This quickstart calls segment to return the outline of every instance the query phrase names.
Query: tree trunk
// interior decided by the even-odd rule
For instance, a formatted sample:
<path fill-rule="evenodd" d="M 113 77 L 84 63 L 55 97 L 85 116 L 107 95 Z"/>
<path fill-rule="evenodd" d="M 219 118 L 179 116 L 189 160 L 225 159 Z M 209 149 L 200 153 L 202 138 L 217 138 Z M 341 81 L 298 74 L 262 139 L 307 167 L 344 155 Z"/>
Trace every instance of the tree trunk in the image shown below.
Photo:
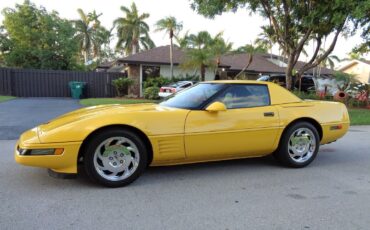
<path fill-rule="evenodd" d="M 83 52 L 84 58 L 84 63 L 86 66 L 88 59 L 88 55 L 87 51 L 85 51 Z"/>
<path fill-rule="evenodd" d="M 294 54 L 290 54 L 289 56 L 287 65 L 286 70 L 286 87 L 289 91 L 290 90 L 294 87 L 291 86 L 293 86 L 292 81 L 292 71 L 294 67 L 294 56 L 295 56 Z"/>
<path fill-rule="evenodd" d="M 137 48 L 136 44 L 133 44 L 132 47 L 132 52 L 131 50 L 132 54 L 136 54 L 137 52 L 136 53 L 137 49 Z"/>
<path fill-rule="evenodd" d="M 201 81 L 205 81 L 205 73 L 206 69 L 204 64 L 201 64 Z"/>
<path fill-rule="evenodd" d="M 170 33 L 170 66 L 171 75 L 171 79 L 173 79 L 173 36 L 171 36 L 172 35 L 174 34 Z"/>

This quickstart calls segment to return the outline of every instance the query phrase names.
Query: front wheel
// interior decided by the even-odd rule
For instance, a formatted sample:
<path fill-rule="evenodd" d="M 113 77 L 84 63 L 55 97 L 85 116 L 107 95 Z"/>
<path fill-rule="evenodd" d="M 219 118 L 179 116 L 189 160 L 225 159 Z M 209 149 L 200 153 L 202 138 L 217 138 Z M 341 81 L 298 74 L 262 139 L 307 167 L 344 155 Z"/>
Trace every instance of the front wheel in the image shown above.
<path fill-rule="evenodd" d="M 311 123 L 305 122 L 298 122 L 291 126 L 284 132 L 277 150 L 274 154 L 275 158 L 281 163 L 286 166 L 298 168 L 307 166 L 314 160 L 318 152 L 320 143 L 320 139 L 317 130 Z"/>
<path fill-rule="evenodd" d="M 118 187 L 128 185 L 138 178 L 145 168 L 147 164 L 147 148 L 139 137 L 139 136 L 132 132 L 127 130 L 111 129 L 112 130 L 107 130 L 93 137 L 89 143 L 84 154 L 84 160 L 85 170 L 90 179 L 108 187 Z"/>

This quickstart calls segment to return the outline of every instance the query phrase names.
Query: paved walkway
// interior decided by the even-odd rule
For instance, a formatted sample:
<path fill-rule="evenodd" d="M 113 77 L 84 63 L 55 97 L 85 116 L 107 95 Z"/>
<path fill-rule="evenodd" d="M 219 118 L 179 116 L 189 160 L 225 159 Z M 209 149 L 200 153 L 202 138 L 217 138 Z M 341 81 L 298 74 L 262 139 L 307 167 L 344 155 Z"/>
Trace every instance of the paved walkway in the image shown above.
<path fill-rule="evenodd" d="M 65 98 L 19 98 L 9 101 L 0 103 L 0 140 L 13 140 L 18 139 L 19 135 L 23 132 L 38 125 L 64 113 L 80 108 L 81 106 L 78 102 L 78 100 L 74 100 Z"/>

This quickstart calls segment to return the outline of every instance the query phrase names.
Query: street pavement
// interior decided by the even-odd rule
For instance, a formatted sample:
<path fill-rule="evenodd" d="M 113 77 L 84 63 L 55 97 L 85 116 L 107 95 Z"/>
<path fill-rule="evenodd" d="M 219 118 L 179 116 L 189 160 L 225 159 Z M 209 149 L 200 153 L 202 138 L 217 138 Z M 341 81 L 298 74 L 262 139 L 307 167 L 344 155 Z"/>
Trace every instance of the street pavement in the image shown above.
<path fill-rule="evenodd" d="M 13 140 L 18 138 L 20 134 L 27 130 L 67 112 L 80 108 L 81 106 L 78 102 L 78 100 L 74 100 L 66 98 L 20 98 L 0 103 L 0 140 Z"/>
<path fill-rule="evenodd" d="M 345 137 L 334 143 L 323 146 L 314 162 L 308 167 L 301 169 L 293 169 L 281 167 L 270 157 L 178 166 L 150 168 L 135 182 L 127 187 L 112 189 L 101 187 L 90 182 L 82 172 L 77 179 L 56 179 L 49 177 L 45 169 L 34 168 L 17 165 L 13 158 L 14 140 L 0 140 L 0 229 L 162 229 L 276 229 L 352 229 L 369 229 L 370 225 L 370 126 L 353 126 Z"/>

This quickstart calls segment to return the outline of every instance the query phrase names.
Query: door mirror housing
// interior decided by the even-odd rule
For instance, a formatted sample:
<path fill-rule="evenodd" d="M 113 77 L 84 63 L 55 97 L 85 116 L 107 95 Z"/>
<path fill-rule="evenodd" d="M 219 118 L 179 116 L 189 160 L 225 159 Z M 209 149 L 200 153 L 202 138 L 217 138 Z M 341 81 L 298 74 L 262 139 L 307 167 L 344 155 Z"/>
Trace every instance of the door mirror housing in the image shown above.
<path fill-rule="evenodd" d="M 206 111 L 211 112 L 215 112 L 226 111 L 227 109 L 224 103 L 218 101 L 211 103 L 206 109 Z"/>

